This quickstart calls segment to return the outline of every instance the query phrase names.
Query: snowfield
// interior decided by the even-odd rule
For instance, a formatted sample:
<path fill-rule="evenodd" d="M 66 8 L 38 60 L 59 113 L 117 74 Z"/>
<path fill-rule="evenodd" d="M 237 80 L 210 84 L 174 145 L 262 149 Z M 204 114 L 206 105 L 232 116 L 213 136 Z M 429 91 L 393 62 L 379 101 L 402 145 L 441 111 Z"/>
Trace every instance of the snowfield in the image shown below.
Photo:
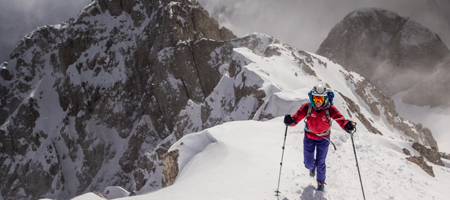
<path fill-rule="evenodd" d="M 345 132 L 334 122 L 331 139 L 336 145 L 336 151 L 330 146 L 327 158 L 327 176 L 325 192 L 316 191 L 317 184 L 314 178 L 309 177 L 308 171 L 303 164 L 303 124 L 299 123 L 296 127 L 289 127 L 281 174 L 280 188 L 281 194 L 277 197 L 274 192 L 277 187 L 285 128 L 283 116 L 266 122 L 250 121 L 242 121 L 230 122 L 196 133 L 185 136 L 172 146 L 171 150 L 176 149 L 180 150 L 181 169 L 176 181 L 172 186 L 150 193 L 132 197 L 122 198 L 133 200 L 156 199 L 194 199 L 198 200 L 223 199 L 299 199 L 303 200 L 312 199 L 362 199 L 362 193 L 352 146 L 350 135 Z M 356 131 L 354 138 L 366 199 L 447 199 L 447 189 L 450 184 L 450 161 L 444 160 L 446 167 L 438 166 L 428 162 L 433 168 L 436 177 L 434 178 L 425 173 L 420 167 L 406 160 L 406 156 L 402 151 L 403 147 L 409 149 L 413 155 L 419 155 L 411 147 L 410 143 L 362 131 Z M 73 199 L 78 200 L 101 200 L 98 196 L 89 193 Z"/>
<path fill-rule="evenodd" d="M 331 141 L 336 145 L 337 150 L 330 146 L 327 158 L 327 175 L 325 192 L 316 191 L 317 185 L 315 178 L 309 177 L 308 171 L 303 164 L 303 122 L 299 123 L 296 127 L 289 127 L 280 180 L 280 196 L 274 196 L 277 187 L 285 128 L 282 116 L 270 120 L 259 117 L 267 115 L 280 116 L 293 113 L 308 99 L 307 94 L 313 85 L 322 82 L 329 84 L 335 93 L 334 104 L 346 118 L 351 118 L 358 124 L 354 139 L 366 199 L 447 199 L 446 189 L 450 183 L 450 161 L 443 159 L 445 167 L 426 162 L 433 167 L 435 178 L 429 175 L 417 165 L 408 161 L 403 149 L 409 150 L 413 156 L 421 156 L 418 152 L 412 148 L 412 140 L 402 132 L 392 127 L 384 115 L 379 116 L 371 112 L 369 107 L 355 91 L 354 82 L 360 82 L 364 80 L 359 74 L 348 72 L 341 66 L 323 57 L 306 52 L 292 52 L 281 44 L 259 44 L 281 48 L 279 56 L 264 57 L 259 49 L 252 51 L 246 48 L 235 48 L 233 56 L 244 65 L 242 74 L 248 76 L 244 83 L 240 81 L 244 79 L 229 77 L 226 72 L 212 95 L 225 98 L 233 98 L 231 87 L 238 85 L 252 85 L 256 83 L 267 95 L 252 120 L 243 120 L 247 115 L 242 113 L 255 105 L 252 101 L 244 100 L 236 103 L 238 108 L 229 116 L 223 115 L 220 103 L 211 101 L 213 115 L 224 119 L 225 123 L 194 133 L 189 134 L 173 144 L 169 151 L 179 149 L 178 165 L 180 170 L 174 185 L 148 193 L 140 193 L 136 196 L 126 197 L 128 193 L 117 187 L 109 187 L 112 193 L 130 200 L 157 199 L 198 199 L 277 199 L 288 200 L 299 199 L 303 200 L 316 199 L 363 199 L 363 196 L 350 135 L 345 132 L 335 123 L 332 127 Z M 341 95 L 350 98 L 360 107 L 360 111 L 382 135 L 376 135 L 370 132 L 355 115 L 349 116 L 349 106 Z M 187 115 L 197 116 L 196 126 L 202 125 L 197 104 L 191 102 L 191 106 L 182 111 Z M 305 72 L 304 63 L 299 65 L 297 58 L 308 60 L 315 77 Z M 93 193 L 88 193 L 73 199 L 79 200 L 102 199 Z M 254 35 L 265 42 L 269 36 L 262 34 Z M 372 95 L 372 100 L 376 101 L 371 92 L 371 88 L 366 88 L 366 95 Z M 398 110 L 402 111 L 402 117 L 407 107 L 397 105 Z M 444 144 L 437 141 L 440 147 Z"/>

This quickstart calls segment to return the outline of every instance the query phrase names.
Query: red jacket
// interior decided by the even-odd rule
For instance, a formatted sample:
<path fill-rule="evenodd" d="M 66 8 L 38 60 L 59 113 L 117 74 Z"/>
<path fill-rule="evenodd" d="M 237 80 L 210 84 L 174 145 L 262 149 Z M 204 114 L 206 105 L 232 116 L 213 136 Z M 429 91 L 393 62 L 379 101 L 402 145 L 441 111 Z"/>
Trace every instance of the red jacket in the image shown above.
<path fill-rule="evenodd" d="M 318 140 L 325 138 L 329 138 L 330 134 L 322 137 L 315 134 L 316 133 L 318 134 L 326 132 L 330 127 L 330 123 L 327 117 L 325 110 L 329 110 L 330 115 L 332 119 L 334 119 L 340 125 L 343 130 L 345 130 L 344 127 L 347 122 L 343 115 L 339 112 L 335 106 L 329 104 L 319 111 L 317 111 L 312 107 L 311 112 L 306 122 L 306 126 L 308 127 L 309 131 L 305 131 L 306 138 Z M 296 123 L 294 123 L 290 126 L 295 126 L 299 122 L 304 119 L 307 114 L 308 108 L 308 103 L 304 103 L 301 107 L 292 117 Z"/>

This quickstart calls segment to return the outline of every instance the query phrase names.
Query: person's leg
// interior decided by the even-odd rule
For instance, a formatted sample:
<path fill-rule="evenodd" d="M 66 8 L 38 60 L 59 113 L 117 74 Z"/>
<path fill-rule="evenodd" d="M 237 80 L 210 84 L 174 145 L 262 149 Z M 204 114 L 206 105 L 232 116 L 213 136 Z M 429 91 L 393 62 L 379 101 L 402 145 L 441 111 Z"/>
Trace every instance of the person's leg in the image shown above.
<path fill-rule="evenodd" d="M 317 141 L 317 151 L 316 156 L 317 176 L 317 181 L 323 183 L 325 183 L 326 175 L 326 164 L 325 162 L 328 151 L 328 148 L 330 143 L 328 140 L 324 139 Z"/>
<path fill-rule="evenodd" d="M 306 168 L 309 170 L 313 170 L 315 169 L 315 165 L 314 152 L 316 147 L 315 142 L 314 140 L 310 139 L 308 139 L 305 135 L 303 142 L 303 143 L 304 163 Z"/>

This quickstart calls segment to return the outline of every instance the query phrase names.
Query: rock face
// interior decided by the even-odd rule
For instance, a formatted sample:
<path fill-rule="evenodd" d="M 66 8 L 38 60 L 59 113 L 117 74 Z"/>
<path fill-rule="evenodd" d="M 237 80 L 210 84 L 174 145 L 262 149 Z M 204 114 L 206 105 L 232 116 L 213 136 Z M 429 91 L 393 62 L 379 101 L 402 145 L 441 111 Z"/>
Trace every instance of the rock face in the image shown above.
<path fill-rule="evenodd" d="M 180 150 L 176 149 L 175 150 L 168 152 L 163 155 L 163 162 L 164 168 L 162 173 L 163 177 L 163 187 L 165 187 L 169 186 L 173 184 L 179 172 L 178 161 L 179 151 Z"/>
<path fill-rule="evenodd" d="M 442 160 L 441 161 L 441 156 L 437 150 L 432 148 L 433 149 L 430 149 L 419 143 L 415 142 L 414 142 L 412 146 L 416 151 L 417 151 L 430 162 L 437 165 L 444 166 L 445 166 Z"/>
<path fill-rule="evenodd" d="M 424 157 L 420 156 L 416 157 L 414 156 L 410 156 L 412 157 L 405 158 L 409 161 L 416 164 L 422 168 L 426 173 L 433 177 L 435 177 L 432 166 L 430 166 L 425 162 Z"/>
<path fill-rule="evenodd" d="M 403 98 L 404 102 L 422 106 L 426 105 L 447 107 L 450 105 L 445 97 L 450 97 L 450 90 L 444 87 L 450 78 L 447 72 L 450 68 L 449 56 L 450 52 L 437 35 L 411 19 L 402 17 L 391 11 L 373 8 L 357 9 L 350 13 L 332 29 L 316 53 L 334 60 L 349 70 L 354 71 L 364 76 L 370 82 L 389 96 L 393 95 L 399 92 L 413 89 Z"/>
<path fill-rule="evenodd" d="M 235 37 L 231 31 L 219 27 L 217 21 L 209 17 L 208 13 L 194 1 L 125 1 L 115 0 L 109 1 L 97 0 L 87 5 L 77 18 L 59 25 L 41 27 L 27 35 L 12 53 L 8 62 L 3 63 L 0 68 L 0 141 L 0 174 L 1 196 L 6 199 L 36 199 L 41 197 L 68 198 L 87 191 L 101 191 L 107 185 L 118 185 L 130 190 L 138 191 L 144 187 L 161 187 L 160 181 L 148 182 L 149 177 L 158 171 L 164 151 L 168 146 L 160 143 L 170 135 L 177 123 L 175 118 L 188 101 L 203 102 L 220 80 L 219 65 L 209 64 L 213 52 L 226 41 Z"/>
<path fill-rule="evenodd" d="M 416 164 L 421 167 L 424 171 L 430 175 L 430 176 L 435 177 L 432 166 L 430 166 L 426 163 L 425 159 L 430 162 L 437 165 L 444 166 L 445 166 L 441 158 L 446 158 L 434 148 L 428 148 L 425 146 L 415 141 L 412 145 L 413 149 L 420 153 L 421 156 L 411 156 L 406 158 L 407 160 Z M 403 150 L 406 155 L 411 155 L 409 151 L 405 148 Z"/>
<path fill-rule="evenodd" d="M 442 159 L 443 158 L 449 160 L 450 160 L 450 154 L 445 153 L 443 152 L 439 152 L 439 153 Z"/>

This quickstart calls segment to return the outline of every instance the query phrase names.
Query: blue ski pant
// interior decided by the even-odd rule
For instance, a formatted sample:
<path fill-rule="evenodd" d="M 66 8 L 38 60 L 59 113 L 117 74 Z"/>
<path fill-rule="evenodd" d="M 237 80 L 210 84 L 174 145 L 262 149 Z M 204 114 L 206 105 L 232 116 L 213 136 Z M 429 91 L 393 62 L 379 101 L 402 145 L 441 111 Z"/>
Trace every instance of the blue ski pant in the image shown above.
<path fill-rule="evenodd" d="M 316 140 L 310 139 L 305 136 L 303 141 L 304 155 L 304 161 L 305 167 L 309 170 L 316 169 L 317 177 L 317 181 L 324 183 L 326 178 L 326 164 L 325 162 L 328 151 L 328 149 L 330 142 L 326 139 Z M 316 154 L 314 156 L 314 154 L 316 150 Z"/>

